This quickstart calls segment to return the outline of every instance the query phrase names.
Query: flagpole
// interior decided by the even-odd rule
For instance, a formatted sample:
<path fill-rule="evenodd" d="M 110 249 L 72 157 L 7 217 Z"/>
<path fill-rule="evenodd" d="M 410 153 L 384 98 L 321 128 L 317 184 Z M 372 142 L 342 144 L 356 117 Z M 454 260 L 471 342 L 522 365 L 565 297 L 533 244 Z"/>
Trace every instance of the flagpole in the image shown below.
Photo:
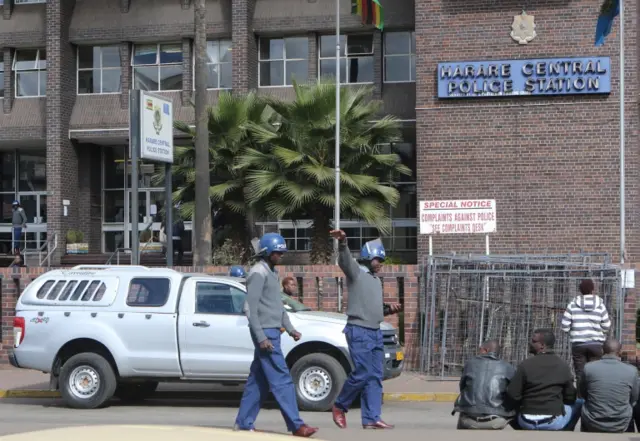
<path fill-rule="evenodd" d="M 335 200 L 334 223 L 334 229 L 340 229 L 340 107 L 340 49 L 340 0 L 336 0 L 336 86 L 336 102 L 335 147 Z M 335 244 L 336 251 L 335 255 L 337 264 L 337 240 Z"/>
<path fill-rule="evenodd" d="M 624 0 L 619 0 L 620 20 L 620 80 L 620 261 L 623 265 L 625 261 L 625 225 L 626 221 L 625 216 L 625 126 L 625 85 L 624 81 L 625 67 L 624 32 Z"/>

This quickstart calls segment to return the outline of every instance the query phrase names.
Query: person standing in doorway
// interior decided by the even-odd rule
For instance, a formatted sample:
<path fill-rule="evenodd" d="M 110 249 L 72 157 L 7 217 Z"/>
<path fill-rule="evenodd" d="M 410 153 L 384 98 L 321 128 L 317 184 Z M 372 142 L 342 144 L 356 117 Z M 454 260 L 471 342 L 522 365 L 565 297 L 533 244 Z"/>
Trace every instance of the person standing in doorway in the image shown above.
<path fill-rule="evenodd" d="M 14 200 L 12 204 L 13 213 L 12 216 L 12 253 L 14 254 L 19 253 L 20 247 L 21 238 L 23 230 L 26 229 L 27 217 L 24 210 L 20 204 L 18 200 Z"/>
<path fill-rule="evenodd" d="M 176 261 L 176 266 L 181 266 L 183 258 L 184 251 L 183 244 L 183 238 L 185 230 L 184 223 L 178 212 L 179 205 L 175 205 L 174 220 L 172 227 L 172 232 L 173 252 L 178 254 Z"/>
<path fill-rule="evenodd" d="M 386 254 L 382 243 L 379 239 L 365 243 L 360 252 L 361 265 L 357 263 L 348 247 L 346 233 L 341 230 L 331 230 L 330 235 L 339 242 L 338 264 L 346 276 L 348 293 L 347 324 L 344 330 L 352 360 L 355 365 L 336 400 L 332 410 L 333 421 L 341 429 L 347 428 L 346 413 L 357 396 L 361 395 L 361 411 L 362 425 L 364 429 L 391 429 L 395 426 L 386 423 L 381 419 L 382 407 L 382 385 L 384 358 L 383 338 L 380 326 L 385 316 L 401 311 L 401 305 L 397 304 L 390 305 L 383 303 L 383 293 L 381 280 L 376 275 L 380 270 Z"/>
<path fill-rule="evenodd" d="M 283 326 L 287 333 L 296 341 L 300 340 L 301 334 L 293 328 L 283 305 L 278 274 L 275 268 L 287 250 L 286 242 L 281 235 L 274 233 L 267 233 L 260 239 L 257 251 L 258 261 L 251 269 L 248 276 L 246 303 L 248 307 L 247 315 L 251 336 L 255 347 L 254 356 L 233 429 L 255 431 L 254 425 L 261 405 L 267 397 L 270 390 L 278 403 L 288 429 L 295 436 L 310 437 L 319 430 L 306 424 L 300 418 L 294 385 L 281 348 L 281 334 L 280 330 Z"/>
<path fill-rule="evenodd" d="M 578 391 L 582 391 L 579 384 L 586 363 L 601 359 L 603 352 L 603 344 L 610 329 L 611 323 L 607 310 L 601 297 L 593 293 L 595 285 L 591 279 L 583 279 L 579 287 L 581 295 L 575 297 L 569 304 L 564 313 L 561 326 L 562 331 L 569 333 L 571 344 L 574 369 Z"/>

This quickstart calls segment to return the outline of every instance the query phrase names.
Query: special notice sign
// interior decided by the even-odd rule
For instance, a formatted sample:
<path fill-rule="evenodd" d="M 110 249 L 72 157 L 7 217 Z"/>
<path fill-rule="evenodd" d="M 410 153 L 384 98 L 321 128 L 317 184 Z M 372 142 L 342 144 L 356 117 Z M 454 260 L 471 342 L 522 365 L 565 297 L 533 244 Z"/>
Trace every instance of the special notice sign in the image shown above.
<path fill-rule="evenodd" d="M 484 199 L 480 200 L 435 200 L 421 201 L 419 206 L 420 228 L 420 234 L 486 234 L 496 232 L 497 228 L 496 215 L 496 204 L 494 199 Z"/>

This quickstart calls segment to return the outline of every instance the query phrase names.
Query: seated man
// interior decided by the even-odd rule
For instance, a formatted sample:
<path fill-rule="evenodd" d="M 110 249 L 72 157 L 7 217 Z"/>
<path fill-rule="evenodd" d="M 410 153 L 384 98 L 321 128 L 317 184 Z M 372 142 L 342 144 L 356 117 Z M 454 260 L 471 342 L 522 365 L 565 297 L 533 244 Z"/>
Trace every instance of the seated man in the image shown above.
<path fill-rule="evenodd" d="M 639 390 L 637 369 L 633 366 L 623 363 L 620 359 L 620 351 L 621 347 L 618 341 L 614 339 L 607 339 L 603 346 L 603 356 L 601 360 L 587 363 L 584 368 L 583 375 L 580 382 L 581 394 L 585 401 L 582 411 L 581 431 L 590 432 L 622 433 L 629 427 L 633 416 L 633 407 L 638 400 Z"/>
<path fill-rule="evenodd" d="M 553 352 L 555 337 L 551 329 L 536 329 L 533 334 L 529 346 L 529 352 L 534 355 L 523 361 L 518 367 L 507 389 L 507 395 L 518 407 L 518 416 L 511 425 L 515 428 L 524 430 L 573 431 L 578 421 L 583 400 L 575 398 L 577 393 L 569 365 Z"/>
<path fill-rule="evenodd" d="M 499 345 L 496 340 L 489 340 L 482 344 L 479 351 L 479 355 L 467 362 L 464 367 L 460 382 L 460 395 L 456 401 L 452 415 L 456 412 L 460 412 L 457 429 L 483 429 L 500 430 L 504 428 L 515 415 L 515 411 L 507 408 L 503 404 L 507 387 L 515 372 L 513 366 L 498 357 Z"/>

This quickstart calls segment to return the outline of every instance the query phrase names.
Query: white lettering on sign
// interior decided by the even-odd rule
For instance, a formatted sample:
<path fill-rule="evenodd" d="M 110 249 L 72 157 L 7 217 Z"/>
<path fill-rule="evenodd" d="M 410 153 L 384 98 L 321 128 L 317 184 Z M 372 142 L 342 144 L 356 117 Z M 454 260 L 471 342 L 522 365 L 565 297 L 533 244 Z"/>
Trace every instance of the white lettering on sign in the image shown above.
<path fill-rule="evenodd" d="M 438 200 L 420 201 L 419 208 L 420 234 L 486 234 L 496 232 L 497 228 L 496 209 L 495 200 L 487 199 L 483 200 Z"/>

